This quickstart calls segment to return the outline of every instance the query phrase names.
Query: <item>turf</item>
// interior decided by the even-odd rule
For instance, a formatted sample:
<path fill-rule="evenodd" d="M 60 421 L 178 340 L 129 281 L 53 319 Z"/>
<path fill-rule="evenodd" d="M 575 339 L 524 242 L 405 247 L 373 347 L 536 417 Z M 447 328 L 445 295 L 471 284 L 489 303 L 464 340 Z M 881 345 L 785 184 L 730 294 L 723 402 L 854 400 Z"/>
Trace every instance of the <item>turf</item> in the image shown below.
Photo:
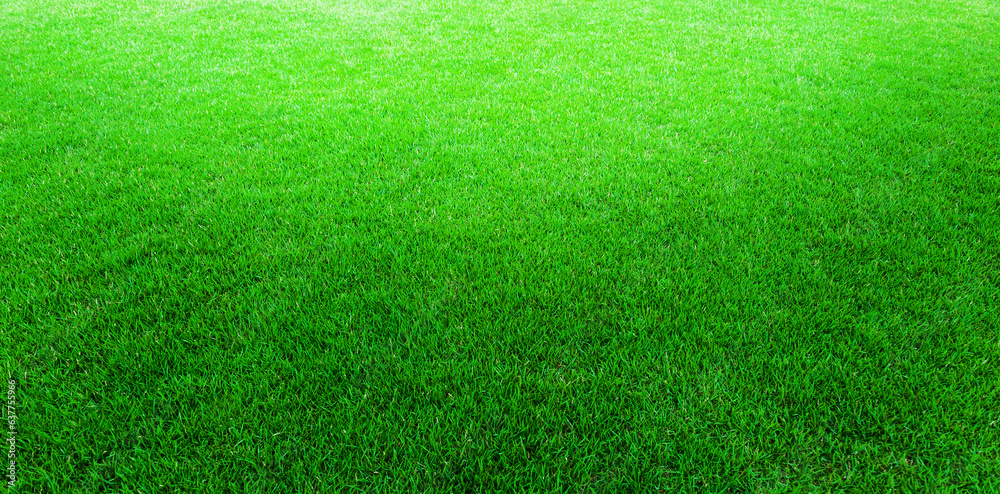
<path fill-rule="evenodd" d="M 675 492 L 1000 491 L 1000 6 L 992 0 L 223 0 L 6 0 L 0 7 L 0 314 L 3 373 L 14 381 L 16 444 L 16 492 Z"/>

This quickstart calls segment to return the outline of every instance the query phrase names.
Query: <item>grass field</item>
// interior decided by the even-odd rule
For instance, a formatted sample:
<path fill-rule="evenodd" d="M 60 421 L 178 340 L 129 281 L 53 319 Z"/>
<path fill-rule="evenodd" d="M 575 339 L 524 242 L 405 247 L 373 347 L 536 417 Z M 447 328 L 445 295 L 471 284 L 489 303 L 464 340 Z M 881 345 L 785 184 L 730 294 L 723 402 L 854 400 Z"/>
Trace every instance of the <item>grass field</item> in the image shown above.
<path fill-rule="evenodd" d="M 15 437 L 14 492 L 658 492 L 998 492 L 1000 476 L 1000 4 L 991 0 L 6 0 L 0 6 L 0 337 L 6 396 L 3 451 Z"/>

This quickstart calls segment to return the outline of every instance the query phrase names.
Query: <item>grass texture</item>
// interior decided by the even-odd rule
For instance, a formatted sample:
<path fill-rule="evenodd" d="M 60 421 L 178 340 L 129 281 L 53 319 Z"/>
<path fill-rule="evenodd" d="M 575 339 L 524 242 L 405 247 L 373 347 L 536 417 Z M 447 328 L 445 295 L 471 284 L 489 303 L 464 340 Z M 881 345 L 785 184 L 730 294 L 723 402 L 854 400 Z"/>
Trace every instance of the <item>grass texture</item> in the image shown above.
<path fill-rule="evenodd" d="M 11 492 L 887 492 L 996 492 L 1000 485 L 1000 6 L 990 0 L 6 0 L 0 7 L 0 317 L 3 375 L 15 381 L 16 413 L 16 482 Z"/>

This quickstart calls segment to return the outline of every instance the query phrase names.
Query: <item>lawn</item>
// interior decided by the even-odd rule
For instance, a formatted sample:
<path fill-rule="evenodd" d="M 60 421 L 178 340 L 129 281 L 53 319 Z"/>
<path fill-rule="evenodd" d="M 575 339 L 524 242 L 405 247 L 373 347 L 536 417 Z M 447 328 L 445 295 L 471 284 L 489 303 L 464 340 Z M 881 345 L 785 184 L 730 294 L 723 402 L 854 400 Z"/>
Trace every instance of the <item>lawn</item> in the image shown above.
<path fill-rule="evenodd" d="M 5 481 L 22 493 L 112 492 L 909 492 L 1000 492 L 1000 3 L 978 0 L 4 0 L 0 8 L 0 353 L 7 406 L 3 409 Z"/>

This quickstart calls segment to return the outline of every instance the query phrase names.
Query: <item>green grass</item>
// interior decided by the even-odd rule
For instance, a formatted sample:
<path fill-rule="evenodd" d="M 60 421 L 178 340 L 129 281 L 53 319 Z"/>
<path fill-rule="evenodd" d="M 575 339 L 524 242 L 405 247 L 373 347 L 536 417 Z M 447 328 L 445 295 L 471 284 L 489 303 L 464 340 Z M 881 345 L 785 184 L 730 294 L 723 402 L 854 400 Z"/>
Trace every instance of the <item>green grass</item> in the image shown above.
<path fill-rule="evenodd" d="M 0 7 L 0 321 L 3 372 L 16 381 L 17 492 L 656 492 L 914 492 L 1000 492 L 1000 5 L 991 0 L 313 0 L 6 0 Z"/>

